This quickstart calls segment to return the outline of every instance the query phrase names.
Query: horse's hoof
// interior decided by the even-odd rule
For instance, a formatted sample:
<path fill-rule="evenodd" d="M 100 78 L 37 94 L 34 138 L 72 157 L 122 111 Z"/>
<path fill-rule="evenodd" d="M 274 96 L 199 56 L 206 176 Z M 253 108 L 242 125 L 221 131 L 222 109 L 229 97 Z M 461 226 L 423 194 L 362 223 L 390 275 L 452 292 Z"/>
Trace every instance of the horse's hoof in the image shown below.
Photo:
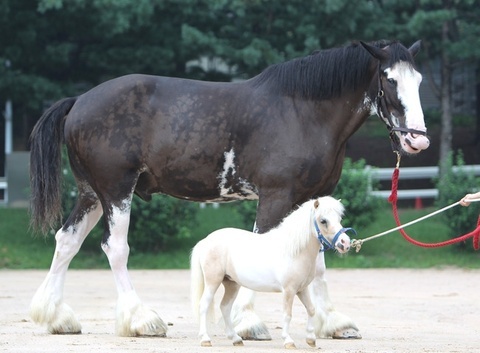
<path fill-rule="evenodd" d="M 284 347 L 287 349 L 296 349 L 296 347 L 294 343 L 292 342 L 288 342 L 284 344 Z"/>
<path fill-rule="evenodd" d="M 65 330 L 67 331 L 58 330 L 51 328 L 48 329 L 49 333 L 57 335 L 78 335 L 82 334 L 81 330 L 78 331 L 74 330 Z"/>
<path fill-rule="evenodd" d="M 64 335 L 73 334 L 80 334 L 82 333 L 81 329 L 81 325 L 76 320 L 74 321 L 70 321 L 58 322 L 58 321 L 48 325 L 48 332 L 52 334 Z"/>
<path fill-rule="evenodd" d="M 201 346 L 204 347 L 210 347 L 212 346 L 211 341 L 201 341 Z"/>
<path fill-rule="evenodd" d="M 258 340 L 256 341 L 272 340 L 267 327 L 253 311 L 248 310 L 243 312 L 243 316 L 239 324 L 236 325 L 235 330 L 240 337 L 244 340 Z"/>
<path fill-rule="evenodd" d="M 271 337 L 265 324 L 261 323 L 259 323 L 256 327 L 244 328 L 243 330 L 237 331 L 237 334 L 244 340 L 253 340 L 260 341 L 271 340 Z"/>
<path fill-rule="evenodd" d="M 234 341 L 233 344 L 235 346 L 244 346 L 244 344 L 242 340 L 238 341 Z"/>
<path fill-rule="evenodd" d="M 312 339 L 306 339 L 306 342 L 310 347 L 315 348 L 316 346 L 316 340 Z"/>
<path fill-rule="evenodd" d="M 358 330 L 356 330 L 352 328 L 348 329 L 342 330 L 339 330 L 333 333 L 332 338 L 335 339 L 361 339 L 362 337 Z"/>

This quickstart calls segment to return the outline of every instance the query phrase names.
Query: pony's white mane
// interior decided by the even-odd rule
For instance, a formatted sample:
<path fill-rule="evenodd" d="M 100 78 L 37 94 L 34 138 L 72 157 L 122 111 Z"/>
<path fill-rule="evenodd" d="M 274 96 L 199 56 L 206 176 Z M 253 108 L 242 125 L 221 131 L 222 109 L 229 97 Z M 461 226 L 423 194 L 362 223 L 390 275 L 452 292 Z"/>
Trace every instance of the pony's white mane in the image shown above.
<path fill-rule="evenodd" d="M 278 226 L 267 233 L 275 237 L 284 237 L 285 249 L 287 255 L 296 256 L 300 251 L 306 247 L 313 237 L 317 238 L 313 222 L 314 215 L 317 220 L 322 216 L 330 216 L 333 214 L 340 218 L 342 217 L 344 211 L 344 207 L 339 200 L 329 196 L 325 196 L 305 202 L 286 216 Z M 318 201 L 318 207 L 314 208 L 315 201 Z"/>

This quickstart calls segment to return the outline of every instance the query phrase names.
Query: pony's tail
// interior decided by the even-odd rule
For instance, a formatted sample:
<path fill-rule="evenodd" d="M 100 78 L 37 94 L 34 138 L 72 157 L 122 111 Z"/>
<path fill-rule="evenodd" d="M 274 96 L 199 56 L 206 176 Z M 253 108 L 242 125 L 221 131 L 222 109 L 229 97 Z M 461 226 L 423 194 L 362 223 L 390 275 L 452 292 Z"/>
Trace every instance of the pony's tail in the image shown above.
<path fill-rule="evenodd" d="M 191 273 L 191 303 L 193 312 L 197 322 L 199 318 L 199 307 L 201 298 L 204 292 L 205 286 L 204 275 L 202 267 L 200 261 L 199 254 L 201 250 L 200 243 L 193 248 L 191 255 L 190 267 Z M 214 321 L 214 306 L 213 301 L 208 311 L 207 317 L 207 321 L 212 322 Z"/>
<path fill-rule="evenodd" d="M 65 98 L 57 102 L 48 109 L 44 113 L 36 124 L 30 136 L 30 182 L 31 192 L 30 209 L 31 217 L 30 224 L 33 229 L 39 230 L 45 233 L 56 225 L 61 219 L 62 214 L 61 199 L 61 182 L 62 178 L 61 157 L 61 148 L 63 140 L 64 125 L 65 117 L 69 112 L 77 99 L 75 96 L 70 98 Z"/>

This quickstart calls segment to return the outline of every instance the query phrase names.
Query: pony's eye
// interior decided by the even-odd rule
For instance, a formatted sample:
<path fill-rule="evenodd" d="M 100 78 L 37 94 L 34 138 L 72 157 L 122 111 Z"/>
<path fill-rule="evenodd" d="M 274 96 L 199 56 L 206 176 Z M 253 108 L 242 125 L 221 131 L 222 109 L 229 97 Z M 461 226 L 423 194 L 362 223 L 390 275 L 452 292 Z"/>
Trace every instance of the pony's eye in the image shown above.
<path fill-rule="evenodd" d="M 322 225 L 326 225 L 327 224 L 327 220 L 323 219 L 321 219 L 320 222 Z"/>

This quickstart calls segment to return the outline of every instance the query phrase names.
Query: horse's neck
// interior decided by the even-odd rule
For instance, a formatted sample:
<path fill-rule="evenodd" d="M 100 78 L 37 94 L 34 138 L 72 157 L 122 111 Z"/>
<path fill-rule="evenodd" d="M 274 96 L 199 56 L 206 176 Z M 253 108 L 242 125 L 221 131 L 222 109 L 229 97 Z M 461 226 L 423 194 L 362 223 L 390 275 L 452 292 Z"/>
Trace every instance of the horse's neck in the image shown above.
<path fill-rule="evenodd" d="M 360 85 L 353 91 L 347 92 L 329 102 L 330 110 L 331 114 L 327 115 L 324 107 L 319 109 L 323 115 L 323 122 L 330 125 L 334 134 L 338 139 L 341 144 L 345 143 L 362 125 L 370 115 L 375 114 L 375 100 L 378 93 L 378 82 L 377 65 L 375 61 L 371 61 L 368 67 L 368 78 L 364 83 Z"/>
<path fill-rule="evenodd" d="M 329 133 L 336 137 L 336 142 L 341 144 L 346 142 L 362 125 L 372 113 L 372 107 L 373 101 L 369 94 L 367 86 L 362 89 L 359 89 L 355 92 L 348 93 L 336 99 L 331 103 L 321 103 L 317 104 L 317 117 L 321 120 L 320 129 L 328 127 Z"/>

